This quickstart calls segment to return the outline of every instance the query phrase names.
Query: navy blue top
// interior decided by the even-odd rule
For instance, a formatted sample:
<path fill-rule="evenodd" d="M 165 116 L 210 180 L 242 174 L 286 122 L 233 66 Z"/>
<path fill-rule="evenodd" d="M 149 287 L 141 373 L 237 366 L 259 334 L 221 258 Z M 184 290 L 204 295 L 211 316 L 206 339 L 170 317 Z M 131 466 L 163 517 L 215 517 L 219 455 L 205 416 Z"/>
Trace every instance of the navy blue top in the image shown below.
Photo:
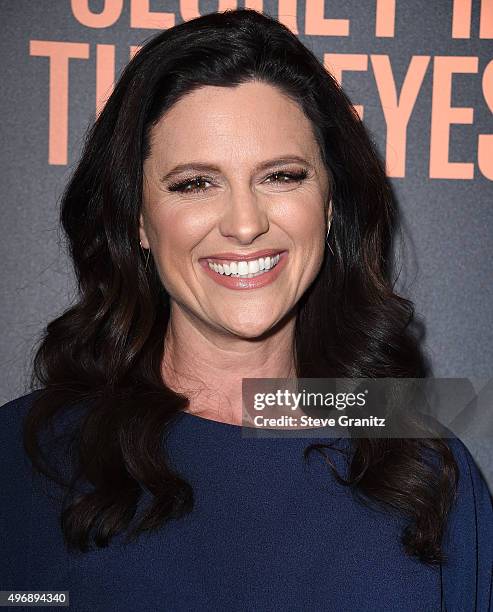
<path fill-rule="evenodd" d="M 189 516 L 166 523 L 158 532 L 143 535 L 131 545 L 118 538 L 107 548 L 79 554 L 66 552 L 58 522 L 58 509 L 31 477 L 30 464 L 22 449 L 21 426 L 33 393 L 8 403 L 0 409 L 1 504 L 0 511 L 0 590 L 68 590 L 72 612 L 207 611 L 337 611 L 420 612 L 446 610 L 450 612 L 487 611 L 492 609 L 493 510 L 487 487 L 464 444 L 455 438 L 451 443 L 460 468 L 459 494 L 446 528 L 445 547 L 448 563 L 432 568 L 405 554 L 399 539 L 405 520 L 354 501 L 347 487 L 339 485 L 318 453 L 304 464 L 302 450 L 317 438 L 245 438 L 240 427 L 183 413 L 172 426 L 167 441 L 169 459 L 194 488 L 195 506 Z M 346 469 L 341 454 L 332 451 L 331 456 L 343 475 Z"/>

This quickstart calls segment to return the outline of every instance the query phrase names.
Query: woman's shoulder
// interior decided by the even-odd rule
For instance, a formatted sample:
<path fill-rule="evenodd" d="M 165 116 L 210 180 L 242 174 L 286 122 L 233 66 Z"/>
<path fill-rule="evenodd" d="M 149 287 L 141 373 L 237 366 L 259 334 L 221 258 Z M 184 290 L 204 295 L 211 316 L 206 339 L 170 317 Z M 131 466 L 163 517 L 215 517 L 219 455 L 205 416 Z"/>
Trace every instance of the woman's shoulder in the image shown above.
<path fill-rule="evenodd" d="M 444 535 L 444 551 L 446 555 L 446 561 L 443 565 L 442 572 L 447 609 L 468 610 L 491 610 L 493 603 L 492 579 L 493 565 L 493 501 L 485 480 L 471 453 L 464 442 L 455 436 L 446 440 L 458 464 L 458 479 L 456 496 L 451 508 Z"/>
<path fill-rule="evenodd" d="M 2 491 L 2 506 L 0 512 L 0 528 L 3 534 L 7 533 L 13 524 L 20 524 L 28 519 L 32 503 L 32 494 L 33 476 L 31 463 L 24 449 L 23 430 L 24 421 L 34 400 L 38 396 L 38 391 L 34 391 L 15 398 L 0 406 L 0 459 L 1 471 L 0 484 Z"/>
<path fill-rule="evenodd" d="M 457 437 L 452 437 L 446 440 L 456 460 L 458 468 L 458 479 L 456 497 L 452 506 L 452 512 L 451 517 L 454 518 L 454 512 L 459 515 L 468 512 L 483 513 L 485 518 L 489 519 L 488 524 L 484 526 L 490 528 L 490 535 L 493 528 L 493 502 L 491 494 L 485 479 L 475 459 L 463 440 Z M 493 548 L 493 537 L 491 542 Z"/>
<path fill-rule="evenodd" d="M 42 447 L 42 452 L 50 452 L 50 459 L 64 461 L 63 454 L 65 448 L 62 444 L 69 439 L 74 427 L 87 407 L 86 402 L 82 401 L 69 403 L 58 407 L 50 418 L 51 406 L 48 410 L 45 404 L 40 413 L 35 415 L 35 419 L 30 430 L 26 430 L 27 419 L 36 401 L 46 395 L 46 389 L 36 389 L 5 403 L 0 408 L 0 460 L 5 474 L 7 468 L 16 472 L 28 468 L 30 475 L 32 466 L 28 458 L 25 447 L 26 434 L 31 445 Z M 36 440 L 31 439 L 36 434 Z M 47 404 L 51 404 L 49 398 Z"/>
<path fill-rule="evenodd" d="M 6 478 L 10 481 L 19 483 L 29 477 L 31 473 L 30 463 L 24 449 L 23 430 L 25 419 L 34 401 L 39 396 L 39 390 L 35 390 L 18 397 L 3 404 L 0 408 L 0 461 L 4 477 L 2 479 L 2 486 L 5 486 Z"/>
<path fill-rule="evenodd" d="M 453 453 L 458 466 L 458 480 L 455 500 L 453 502 L 449 519 L 451 531 L 460 521 L 461 525 L 461 537 L 470 537 L 471 541 L 477 541 L 479 546 L 484 542 L 493 554 L 493 501 L 491 493 L 485 479 L 472 454 L 464 442 L 460 438 L 452 437 L 447 442 Z M 454 538 L 457 539 L 458 535 L 454 533 Z"/>
<path fill-rule="evenodd" d="M 27 454 L 25 446 L 25 427 L 28 416 L 34 403 L 43 393 L 44 389 L 36 389 L 9 401 L 0 406 L 0 460 L 4 477 L 2 481 L 11 476 L 17 476 L 21 480 L 27 478 L 31 479 L 33 474 L 31 461 Z M 63 426 L 67 424 L 67 420 L 64 416 L 56 426 L 52 423 L 48 430 L 50 437 L 55 433 L 60 433 Z M 45 442 L 46 428 L 37 434 L 40 434 L 36 444 Z"/>
<path fill-rule="evenodd" d="M 0 406 L 0 438 L 2 442 L 1 446 L 4 450 L 17 440 L 22 428 L 24 420 L 28 413 L 34 401 L 40 394 L 42 390 L 35 390 L 9 401 Z"/>
<path fill-rule="evenodd" d="M 0 406 L 0 418 L 5 419 L 16 419 L 22 413 L 27 413 L 34 400 L 36 399 L 43 390 L 41 389 L 36 389 L 6 402 Z"/>

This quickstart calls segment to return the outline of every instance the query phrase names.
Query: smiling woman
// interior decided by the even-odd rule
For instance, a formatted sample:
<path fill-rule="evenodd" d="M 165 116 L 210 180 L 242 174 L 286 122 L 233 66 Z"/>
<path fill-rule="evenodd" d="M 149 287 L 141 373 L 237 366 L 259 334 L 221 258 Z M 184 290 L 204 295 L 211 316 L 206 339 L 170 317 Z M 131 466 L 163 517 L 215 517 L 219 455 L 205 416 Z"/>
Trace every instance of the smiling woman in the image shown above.
<path fill-rule="evenodd" d="M 1 408 L 4 501 L 0 513 L 5 541 L 0 569 L 1 589 L 69 590 L 71 610 L 361 610 L 488 610 L 491 595 L 492 509 L 486 486 L 466 447 L 457 439 L 337 439 L 330 444 L 304 437 L 263 439 L 242 437 L 242 378 L 421 378 L 428 373 L 412 324 L 413 304 L 395 293 L 389 261 L 397 209 L 381 162 L 351 102 L 313 54 L 284 25 L 251 9 L 209 14 L 171 28 L 152 38 L 129 63 L 87 138 L 83 155 L 66 189 L 61 214 L 79 287 L 78 301 L 48 326 L 34 360 L 33 391 Z"/>
<path fill-rule="evenodd" d="M 151 251 L 161 282 L 172 299 L 169 334 L 178 338 L 193 338 L 198 325 L 204 330 L 203 340 L 197 338 L 169 354 L 169 363 L 184 365 L 200 358 L 206 364 L 210 351 L 210 343 L 219 338 L 225 351 L 223 363 L 207 364 L 208 386 L 220 388 L 224 368 L 234 368 L 239 373 L 260 374 L 268 357 L 280 377 L 289 371 L 296 305 L 318 274 L 324 257 L 324 237 L 328 225 L 329 179 L 311 123 L 297 103 L 273 85 L 255 79 L 232 87 L 206 86 L 185 95 L 170 108 L 150 131 L 150 151 L 144 163 L 143 209 L 140 216 L 140 238 L 142 247 Z M 240 338 L 255 338 L 265 335 L 263 342 L 251 346 L 231 355 L 229 347 Z M 283 332 L 266 335 L 288 312 L 290 320 L 283 325 Z M 241 422 L 241 405 L 234 405 L 234 413 L 226 417 Z M 241 400 L 241 395 L 235 395 L 234 404 Z"/>

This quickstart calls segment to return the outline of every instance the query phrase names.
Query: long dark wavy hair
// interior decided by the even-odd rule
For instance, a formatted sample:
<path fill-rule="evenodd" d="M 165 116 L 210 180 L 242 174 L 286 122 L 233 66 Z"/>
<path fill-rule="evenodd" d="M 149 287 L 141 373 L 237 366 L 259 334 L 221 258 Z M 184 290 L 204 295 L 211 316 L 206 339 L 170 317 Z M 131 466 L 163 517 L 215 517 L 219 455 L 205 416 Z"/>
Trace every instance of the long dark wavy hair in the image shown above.
<path fill-rule="evenodd" d="M 60 520 L 67 548 L 82 551 L 107 546 L 119 533 L 133 539 L 144 531 L 157 529 L 168 519 L 182 516 L 193 508 L 193 491 L 189 483 L 168 465 L 163 437 L 174 418 L 188 406 L 188 398 L 169 389 L 162 380 L 163 339 L 170 316 L 170 301 L 151 258 L 146 271 L 138 234 L 143 188 L 143 163 L 149 153 L 149 130 L 183 96 L 202 86 L 232 87 L 255 79 L 272 85 L 298 103 L 311 122 L 331 181 L 333 216 L 329 240 L 332 255 L 325 257 L 319 274 L 296 306 L 295 355 L 297 376 L 351 378 L 426 377 L 426 359 L 420 351 L 413 303 L 394 293 L 390 255 L 397 218 L 396 206 L 382 163 L 353 106 L 329 72 L 286 26 L 254 10 L 242 9 L 208 14 L 163 31 L 148 41 L 125 68 L 108 102 L 87 134 L 83 154 L 63 194 L 60 217 L 75 270 L 78 291 L 75 303 L 47 326 L 34 357 L 31 389 L 39 388 L 24 425 L 24 447 L 36 470 L 63 486 L 63 504 Z M 456 489 L 457 465 L 446 441 L 431 437 L 424 439 L 352 439 L 347 478 L 338 477 L 357 497 L 408 517 L 401 538 L 406 552 L 429 564 L 443 562 L 442 536 Z M 54 449 L 70 462 L 67 474 L 53 458 Z M 138 504 L 145 493 L 150 501 L 136 521 Z M 426 462 L 423 455 L 431 450 L 439 461 Z M 323 451 L 323 446 L 312 445 L 305 452 Z M 62 435 L 54 435 L 60 417 Z"/>

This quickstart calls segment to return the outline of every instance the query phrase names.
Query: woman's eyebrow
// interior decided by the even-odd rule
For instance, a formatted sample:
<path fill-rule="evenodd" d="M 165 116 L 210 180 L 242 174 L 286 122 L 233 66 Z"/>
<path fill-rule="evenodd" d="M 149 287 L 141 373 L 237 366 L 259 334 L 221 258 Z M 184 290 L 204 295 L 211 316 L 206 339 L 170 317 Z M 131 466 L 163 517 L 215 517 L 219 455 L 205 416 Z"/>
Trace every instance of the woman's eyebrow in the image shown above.
<path fill-rule="evenodd" d="M 197 161 L 177 165 L 170 171 L 160 179 L 163 183 L 180 173 L 186 171 L 217 172 L 221 172 L 221 170 L 218 166 L 207 163 Z M 268 168 L 277 165 L 296 162 L 304 164 L 311 168 L 313 166 L 304 158 L 297 155 L 291 155 L 287 156 L 277 157 L 262 162 L 254 168 L 255 172 L 267 169 Z"/>

